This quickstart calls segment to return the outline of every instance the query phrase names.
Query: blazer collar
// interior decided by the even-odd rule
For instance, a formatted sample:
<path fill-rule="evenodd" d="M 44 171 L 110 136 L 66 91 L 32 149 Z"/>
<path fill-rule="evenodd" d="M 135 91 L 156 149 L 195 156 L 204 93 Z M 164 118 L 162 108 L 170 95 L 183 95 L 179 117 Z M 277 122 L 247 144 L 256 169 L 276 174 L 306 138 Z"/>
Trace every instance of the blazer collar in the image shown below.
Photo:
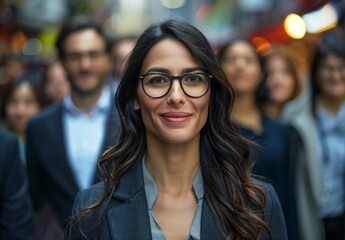
<path fill-rule="evenodd" d="M 111 233 L 112 239 L 137 239 L 148 240 L 152 239 L 148 206 L 144 186 L 143 174 L 141 160 L 141 156 L 126 172 L 120 179 L 120 182 L 112 197 L 117 200 L 118 204 L 113 205 L 109 210 L 107 215 L 107 219 Z M 205 196 L 202 209 L 201 230 L 201 234 L 200 232 L 201 239 L 225 239 L 217 223 L 217 221 L 209 206 L 209 202 L 207 200 L 207 196 Z M 206 156 L 202 153 L 202 159 L 205 159 Z"/>

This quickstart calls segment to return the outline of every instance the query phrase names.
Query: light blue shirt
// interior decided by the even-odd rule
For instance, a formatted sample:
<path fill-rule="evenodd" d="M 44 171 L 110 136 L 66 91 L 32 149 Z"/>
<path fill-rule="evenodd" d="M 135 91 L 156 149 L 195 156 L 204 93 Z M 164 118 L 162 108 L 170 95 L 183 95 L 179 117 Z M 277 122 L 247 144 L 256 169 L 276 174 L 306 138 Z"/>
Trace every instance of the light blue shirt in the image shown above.
<path fill-rule="evenodd" d="M 318 149 L 319 153 L 320 174 L 321 198 L 319 202 L 319 211 L 321 217 L 336 217 L 343 213 L 345 209 L 344 203 L 345 195 L 345 116 L 345 104 L 343 104 L 337 115 L 333 116 L 322 108 L 317 109 L 317 114 L 319 121 L 318 131 L 319 140 L 318 138 L 319 145 Z M 325 155 L 328 160 L 324 159 Z"/>
<path fill-rule="evenodd" d="M 156 220 L 153 209 L 153 206 L 158 196 L 158 189 L 156 184 L 154 180 L 148 171 L 145 164 L 145 156 L 142 162 L 143 170 L 143 174 L 145 187 L 145 191 L 147 199 L 150 219 L 150 223 L 152 235 L 152 240 L 165 240 L 166 238 L 163 233 Z M 185 240 L 200 240 L 201 220 L 202 207 L 204 195 L 204 188 L 202 176 L 200 168 L 199 169 L 196 176 L 193 182 L 193 187 L 194 191 L 197 201 L 197 207 L 195 211 L 190 231 L 190 235 L 185 238 Z"/>
<path fill-rule="evenodd" d="M 111 107 L 111 94 L 110 90 L 107 86 L 103 91 L 102 94 L 89 114 L 84 113 L 77 108 L 72 101 L 71 96 L 66 96 L 63 101 L 64 113 L 63 117 L 65 141 L 68 160 L 78 185 L 79 185 L 80 189 L 84 189 L 88 187 L 93 183 L 97 161 L 101 153 L 105 132 L 108 113 Z"/>

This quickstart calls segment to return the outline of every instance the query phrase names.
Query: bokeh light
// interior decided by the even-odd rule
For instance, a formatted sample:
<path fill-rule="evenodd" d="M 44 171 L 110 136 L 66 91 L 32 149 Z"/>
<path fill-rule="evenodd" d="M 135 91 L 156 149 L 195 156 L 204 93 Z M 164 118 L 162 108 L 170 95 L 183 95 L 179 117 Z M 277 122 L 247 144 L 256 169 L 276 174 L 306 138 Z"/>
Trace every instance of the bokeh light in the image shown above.
<path fill-rule="evenodd" d="M 161 4 L 167 8 L 174 9 L 180 8 L 181 7 L 185 5 L 186 1 L 187 0 L 160 0 Z"/>
<path fill-rule="evenodd" d="M 312 33 L 319 33 L 327 30 L 336 26 L 338 22 L 338 17 L 337 10 L 334 4 L 332 4 L 328 3 L 321 8 L 317 10 L 304 15 L 303 14 L 303 18 L 306 24 L 306 28 L 307 32 Z"/>
<path fill-rule="evenodd" d="M 284 28 L 287 34 L 292 38 L 296 39 L 300 39 L 304 37 L 306 32 L 306 26 L 304 21 L 302 17 L 297 14 L 291 13 L 285 18 L 284 23 Z"/>
<path fill-rule="evenodd" d="M 31 56 L 40 54 L 42 52 L 43 46 L 40 40 L 36 38 L 30 38 L 25 44 L 23 50 L 23 55 Z"/>
<path fill-rule="evenodd" d="M 267 54 L 271 48 L 271 45 L 265 38 L 261 37 L 255 37 L 251 40 L 252 42 L 255 46 L 256 47 L 256 51 L 260 54 Z"/>
<path fill-rule="evenodd" d="M 22 31 L 19 31 L 15 33 L 11 36 L 10 42 L 11 50 L 16 54 L 21 53 L 27 40 L 27 38 L 26 34 Z"/>

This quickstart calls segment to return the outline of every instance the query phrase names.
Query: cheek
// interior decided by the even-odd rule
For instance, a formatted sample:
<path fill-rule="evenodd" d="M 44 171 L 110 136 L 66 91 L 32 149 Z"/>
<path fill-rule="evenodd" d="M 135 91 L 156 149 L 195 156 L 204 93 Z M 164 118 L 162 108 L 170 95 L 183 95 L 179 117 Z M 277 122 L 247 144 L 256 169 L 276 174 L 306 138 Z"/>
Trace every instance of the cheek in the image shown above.
<path fill-rule="evenodd" d="M 294 90 L 295 84 L 294 80 L 292 78 L 288 78 L 286 82 L 286 88 L 290 95 L 292 95 Z"/>
<path fill-rule="evenodd" d="M 29 107 L 27 107 L 26 116 L 29 118 L 33 117 L 35 115 L 40 111 L 40 107 L 38 103 L 34 104 L 33 104 Z"/>
<path fill-rule="evenodd" d="M 7 106 L 5 110 L 7 118 L 12 119 L 16 112 L 16 108 L 13 106 Z"/>
<path fill-rule="evenodd" d="M 207 120 L 208 116 L 209 107 L 210 95 L 208 94 L 204 99 L 202 98 L 203 101 L 197 102 L 199 103 L 195 106 L 200 109 L 200 120 L 199 118 L 200 125 L 204 126 Z"/>

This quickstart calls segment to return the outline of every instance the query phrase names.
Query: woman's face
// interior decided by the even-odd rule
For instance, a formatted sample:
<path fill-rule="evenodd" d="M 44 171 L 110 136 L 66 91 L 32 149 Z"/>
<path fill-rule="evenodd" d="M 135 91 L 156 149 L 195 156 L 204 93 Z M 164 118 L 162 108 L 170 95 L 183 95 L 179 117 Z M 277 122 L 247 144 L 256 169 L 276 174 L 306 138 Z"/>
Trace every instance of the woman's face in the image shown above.
<path fill-rule="evenodd" d="M 316 81 L 319 86 L 321 94 L 327 97 L 335 99 L 345 99 L 345 59 L 332 54 L 325 57 L 321 62 L 318 69 L 318 73 L 316 75 Z"/>
<path fill-rule="evenodd" d="M 182 90 L 178 80 L 174 80 L 168 93 L 163 97 L 154 99 L 146 95 L 143 90 L 141 83 L 138 84 L 137 94 L 137 98 L 134 105 L 135 110 L 140 110 L 146 130 L 147 143 L 157 141 L 173 144 L 183 144 L 200 138 L 200 132 L 207 120 L 208 114 L 208 107 L 210 96 L 210 89 L 206 94 L 199 98 L 189 98 Z M 201 65 L 196 60 L 186 46 L 178 40 L 171 38 L 166 38 L 152 47 L 146 56 L 142 65 L 140 74 L 155 72 L 162 72 L 172 76 L 179 76 L 188 73 L 203 72 Z"/>
<path fill-rule="evenodd" d="M 45 86 L 45 91 L 47 95 L 53 102 L 57 102 L 61 101 L 66 94 L 70 91 L 70 84 L 68 80 L 65 72 L 61 64 L 59 63 L 55 63 L 49 67 L 47 71 L 47 77 L 48 81 L 46 87 Z"/>
<path fill-rule="evenodd" d="M 41 108 L 32 88 L 29 83 L 25 82 L 16 87 L 9 98 L 7 103 L 5 107 L 5 111 L 7 120 L 13 129 L 20 132 L 26 130 L 28 120 L 39 112 Z"/>
<path fill-rule="evenodd" d="M 254 94 L 261 80 L 262 73 L 258 57 L 257 56 L 253 47 L 244 41 L 238 41 L 229 46 L 226 51 L 224 55 L 222 67 L 235 92 L 237 95 L 248 94 Z"/>
<path fill-rule="evenodd" d="M 279 104 L 283 104 L 290 100 L 293 95 L 295 86 L 295 81 L 291 71 L 288 64 L 285 59 L 281 56 L 277 55 L 272 55 L 266 62 L 267 79 L 266 83 L 269 93 L 269 100 L 274 103 Z"/>

